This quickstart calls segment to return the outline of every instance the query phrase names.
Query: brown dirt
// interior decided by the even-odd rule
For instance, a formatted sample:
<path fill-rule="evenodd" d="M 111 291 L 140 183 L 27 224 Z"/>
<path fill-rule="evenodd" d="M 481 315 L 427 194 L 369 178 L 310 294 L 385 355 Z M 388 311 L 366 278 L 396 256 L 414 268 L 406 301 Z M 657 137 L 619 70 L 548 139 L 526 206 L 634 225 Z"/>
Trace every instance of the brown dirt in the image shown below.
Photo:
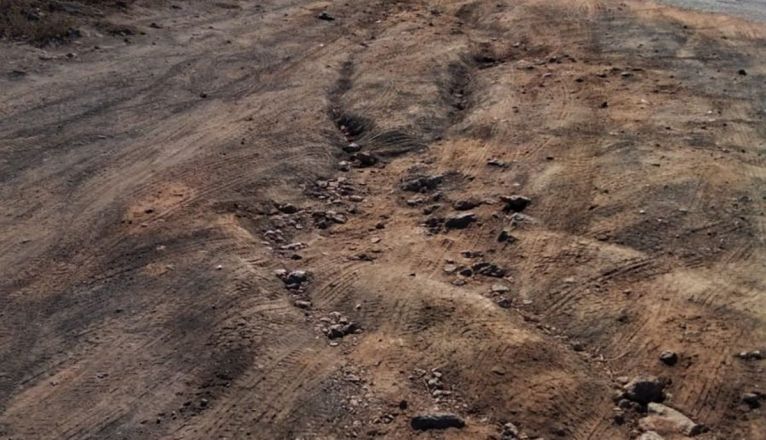
<path fill-rule="evenodd" d="M 737 352 L 766 348 L 765 145 L 766 26 L 726 17 L 685 11 L 640 1 L 275 1 L 178 2 L 181 8 L 135 6 L 108 18 L 111 24 L 140 30 L 126 40 L 86 26 L 84 37 L 65 47 L 45 50 L 4 42 L 0 54 L 0 439 L 161 439 L 501 438 L 502 423 L 513 422 L 530 438 L 619 439 L 635 437 L 638 414 L 626 411 L 624 424 L 616 424 L 613 397 L 619 377 L 652 374 L 671 379 L 669 404 L 708 428 L 702 439 L 764 439 L 766 417 L 740 403 L 741 393 L 765 388 L 763 361 L 738 359 Z M 436 409 L 457 413 L 467 421 L 464 428 L 416 434 L 408 425 L 411 416 Z M 459 231 L 425 227 L 453 214 L 452 202 L 474 198 L 483 204 L 473 209 L 478 221 Z M 352 139 L 381 160 L 377 165 L 340 172 L 337 163 L 350 157 L 341 148 Z M 363 329 L 332 342 L 323 334 L 323 320 L 337 310 Z M 401 191 L 400 181 L 417 174 L 444 174 L 440 188 L 421 194 Z M 489 262 L 507 271 L 504 278 L 447 274 L 444 265 L 469 266 Z M 273 272 L 283 268 L 310 272 L 304 291 L 290 291 Z M 533 202 L 520 216 L 503 212 L 500 195 L 526 194 Z M 427 382 L 433 368 L 442 374 L 441 387 L 452 394 L 435 396 Z M 679 352 L 679 364 L 669 368 L 657 359 L 664 349 Z M 343 215 L 345 224 L 322 220 L 327 209 Z M 291 202 L 301 211 L 285 215 L 275 207 Z M 295 299 L 311 300 L 309 311 L 293 306 Z M 324 9 L 337 18 L 332 22 L 315 18 Z M 517 240 L 496 241 L 504 228 Z M 306 244 L 299 250 L 280 249 L 293 241 Z M 491 158 L 507 162 L 507 168 L 486 165 Z M 499 282 L 511 290 L 492 293 Z"/>

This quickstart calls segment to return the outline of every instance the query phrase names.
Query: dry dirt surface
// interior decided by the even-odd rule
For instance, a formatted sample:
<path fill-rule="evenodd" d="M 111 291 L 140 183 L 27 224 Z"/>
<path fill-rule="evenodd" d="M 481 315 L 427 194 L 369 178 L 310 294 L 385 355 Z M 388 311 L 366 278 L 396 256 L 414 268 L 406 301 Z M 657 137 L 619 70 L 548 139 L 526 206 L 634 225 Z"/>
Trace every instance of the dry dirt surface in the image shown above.
<path fill-rule="evenodd" d="M 2 440 L 72 439 L 630 439 L 651 429 L 666 439 L 766 439 L 764 351 L 766 342 L 766 24 L 639 1 L 551 0 L 221 1 L 138 2 L 109 13 L 110 24 L 137 31 L 120 35 L 85 26 L 81 37 L 66 45 L 43 48 L 8 41 L 0 44 L 0 434 Z M 648 400 L 660 400 L 697 424 L 693 430 L 646 413 Z M 415 416 L 450 413 L 448 429 L 435 429 Z M 627 380 L 651 375 L 643 390 L 621 392 Z"/>

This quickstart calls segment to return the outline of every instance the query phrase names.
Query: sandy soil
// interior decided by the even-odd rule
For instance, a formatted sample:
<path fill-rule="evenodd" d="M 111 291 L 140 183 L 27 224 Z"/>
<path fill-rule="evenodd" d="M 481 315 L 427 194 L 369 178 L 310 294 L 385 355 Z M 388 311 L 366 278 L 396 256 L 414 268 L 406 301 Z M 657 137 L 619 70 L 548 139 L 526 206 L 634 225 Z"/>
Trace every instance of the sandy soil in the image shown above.
<path fill-rule="evenodd" d="M 110 19 L 144 32 L 124 38 L 91 32 L 71 45 L 47 50 L 3 42 L 0 52 L 0 439 L 460 439 L 515 438 L 503 424 L 512 423 L 529 439 L 625 439 L 639 436 L 642 409 L 619 404 L 614 395 L 626 378 L 649 374 L 668 379 L 666 403 L 707 428 L 700 439 L 766 439 L 764 410 L 743 404 L 742 395 L 766 388 L 763 361 L 737 353 L 766 349 L 766 124 L 766 25 L 636 1 L 317 1 L 271 0 L 260 2 L 177 2 L 182 7 L 138 5 Z M 411 417 L 439 410 L 463 417 L 465 427 L 419 433 L 410 426 Z M 525 195 L 532 203 L 521 212 L 508 211 L 502 196 Z M 475 215 L 464 229 L 448 228 L 446 219 L 467 211 Z M 414 193 L 412 178 L 441 175 Z M 673 367 L 658 360 L 663 350 L 678 353 Z M 307 271 L 291 280 L 276 275 L 280 269 Z M 361 153 L 345 153 L 350 142 L 360 145 Z M 669 431 L 665 439 L 687 438 Z M 316 18 L 324 10 L 335 20 Z"/>

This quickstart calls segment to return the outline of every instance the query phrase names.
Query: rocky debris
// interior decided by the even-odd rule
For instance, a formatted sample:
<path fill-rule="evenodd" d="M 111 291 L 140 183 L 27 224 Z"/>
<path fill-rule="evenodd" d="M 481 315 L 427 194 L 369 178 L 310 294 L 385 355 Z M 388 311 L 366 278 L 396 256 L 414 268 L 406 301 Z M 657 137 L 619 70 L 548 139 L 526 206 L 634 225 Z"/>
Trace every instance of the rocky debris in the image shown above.
<path fill-rule="evenodd" d="M 301 270 L 288 271 L 284 269 L 280 269 L 274 272 L 281 279 L 288 289 L 295 290 L 301 288 L 303 284 L 309 281 L 309 276 L 308 272 Z"/>
<path fill-rule="evenodd" d="M 766 394 L 756 391 L 752 392 L 743 393 L 741 399 L 750 409 L 755 409 L 760 407 L 762 401 L 766 400 Z"/>
<path fill-rule="evenodd" d="M 357 190 L 353 184 L 345 177 L 337 177 L 339 178 L 327 180 L 320 179 L 316 181 L 312 187 L 306 189 L 305 193 L 309 196 L 322 200 L 331 200 L 355 194 Z"/>
<path fill-rule="evenodd" d="M 445 219 L 444 226 L 448 229 L 463 229 L 467 228 L 470 224 L 476 222 L 478 218 L 475 213 L 469 212 L 467 213 L 459 214 L 451 216 Z"/>
<path fill-rule="evenodd" d="M 653 376 L 641 376 L 633 379 L 624 386 L 622 396 L 627 399 L 645 406 L 653 402 L 661 402 L 665 400 L 665 394 L 664 390 L 667 385 L 667 381 Z"/>
<path fill-rule="evenodd" d="M 649 415 L 639 420 L 639 426 L 646 431 L 653 431 L 662 434 L 682 434 L 688 436 L 695 436 L 705 431 L 704 427 L 694 422 L 689 418 L 680 412 L 674 409 L 659 403 L 651 402 L 647 407 Z"/>
<path fill-rule="evenodd" d="M 513 243 L 517 241 L 517 238 L 512 235 L 511 235 L 509 231 L 504 229 L 498 234 L 497 241 L 500 243 Z"/>
<path fill-rule="evenodd" d="M 340 161 L 338 164 L 338 169 L 345 172 L 350 171 L 351 167 L 351 163 L 347 161 Z"/>
<path fill-rule="evenodd" d="M 490 277 L 501 278 L 507 274 L 506 270 L 498 266 L 493 263 L 485 262 L 480 262 L 473 265 L 472 268 L 475 273 L 478 274 Z"/>
<path fill-rule="evenodd" d="M 327 211 L 321 211 L 313 212 L 312 215 L 314 222 L 315 226 L 320 229 L 325 229 L 329 228 L 333 224 L 343 224 L 347 222 L 347 218 L 342 214 L 337 213 L 336 211 L 329 210 Z"/>
<path fill-rule="evenodd" d="M 431 233 L 435 234 L 439 232 L 444 224 L 445 220 L 443 217 L 430 217 L 425 220 L 424 225 Z"/>
<path fill-rule="evenodd" d="M 431 176 L 418 176 L 405 180 L 400 184 L 400 188 L 405 191 L 412 192 L 426 192 L 434 190 L 443 182 L 443 176 L 439 175 L 435 175 Z"/>
<path fill-rule="evenodd" d="M 270 241 L 277 243 L 285 243 L 286 239 L 282 230 L 278 229 L 268 230 L 264 232 L 264 238 Z"/>
<path fill-rule="evenodd" d="M 342 338 L 350 334 L 361 332 L 361 329 L 357 323 L 353 322 L 338 312 L 331 312 L 328 317 L 321 318 L 321 322 L 323 323 L 322 331 L 330 340 Z"/>
<path fill-rule="evenodd" d="M 317 16 L 318 19 L 326 21 L 334 21 L 335 19 L 334 17 L 327 12 L 325 11 L 321 11 Z"/>
<path fill-rule="evenodd" d="M 459 429 L 465 427 L 465 421 L 460 417 L 451 413 L 436 413 L 434 414 L 419 415 L 412 418 L 410 424 L 413 429 L 422 431 L 429 430 L 441 430 L 451 428 L 457 428 Z"/>
<path fill-rule="evenodd" d="M 509 196 L 501 196 L 501 200 L 505 203 L 504 212 L 521 212 L 528 207 L 531 203 L 531 199 L 527 197 L 519 195 L 513 195 Z"/>
<path fill-rule="evenodd" d="M 737 357 L 738 357 L 744 360 L 762 360 L 763 358 L 762 354 L 760 350 L 756 350 L 752 351 L 745 351 L 738 353 Z"/>
<path fill-rule="evenodd" d="M 664 438 L 655 432 L 653 431 L 647 431 L 637 438 L 637 440 L 664 440 Z"/>
<path fill-rule="evenodd" d="M 677 353 L 670 351 L 665 351 L 660 354 L 659 359 L 660 361 L 666 365 L 671 366 L 675 365 L 678 361 L 678 357 Z"/>
<path fill-rule="evenodd" d="M 466 199 L 464 200 L 459 200 L 453 203 L 453 209 L 460 211 L 465 211 L 473 209 L 481 205 L 483 203 L 479 200 L 475 199 Z"/>

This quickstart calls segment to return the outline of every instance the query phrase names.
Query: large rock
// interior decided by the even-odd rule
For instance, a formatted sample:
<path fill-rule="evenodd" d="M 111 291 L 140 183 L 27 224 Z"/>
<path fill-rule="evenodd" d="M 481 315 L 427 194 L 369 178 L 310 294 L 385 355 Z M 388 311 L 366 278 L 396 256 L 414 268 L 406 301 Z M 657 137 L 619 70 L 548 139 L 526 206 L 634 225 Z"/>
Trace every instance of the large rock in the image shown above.
<path fill-rule="evenodd" d="M 457 215 L 447 218 L 444 224 L 447 229 L 463 229 L 467 227 L 472 223 L 478 220 L 477 216 L 473 213 L 466 213 Z"/>
<path fill-rule="evenodd" d="M 417 192 L 425 192 L 436 189 L 443 181 L 443 176 L 439 175 L 432 176 L 419 176 L 402 181 L 401 187 L 404 191 Z"/>
<path fill-rule="evenodd" d="M 680 412 L 674 409 L 659 403 L 651 402 L 647 407 L 649 415 L 639 420 L 639 426 L 643 429 L 649 431 L 654 431 L 661 434 L 682 434 L 688 436 L 694 436 L 703 432 L 705 427 L 696 423 Z"/>
<path fill-rule="evenodd" d="M 624 391 L 623 395 L 625 398 L 638 403 L 642 405 L 646 405 L 652 402 L 661 402 L 665 400 L 665 395 L 664 390 L 666 386 L 666 381 L 653 376 L 644 376 L 642 377 L 636 377 L 624 386 Z"/>
<path fill-rule="evenodd" d="M 519 195 L 512 195 L 510 196 L 501 196 L 501 199 L 505 204 L 504 210 L 507 212 L 522 212 L 525 208 L 531 204 L 531 200 L 527 197 Z"/>
<path fill-rule="evenodd" d="M 446 413 L 439 413 L 435 414 L 423 415 L 416 416 L 411 419 L 411 427 L 416 430 L 424 430 L 455 428 L 463 428 L 465 424 L 464 420 L 460 417 L 454 414 Z"/>

